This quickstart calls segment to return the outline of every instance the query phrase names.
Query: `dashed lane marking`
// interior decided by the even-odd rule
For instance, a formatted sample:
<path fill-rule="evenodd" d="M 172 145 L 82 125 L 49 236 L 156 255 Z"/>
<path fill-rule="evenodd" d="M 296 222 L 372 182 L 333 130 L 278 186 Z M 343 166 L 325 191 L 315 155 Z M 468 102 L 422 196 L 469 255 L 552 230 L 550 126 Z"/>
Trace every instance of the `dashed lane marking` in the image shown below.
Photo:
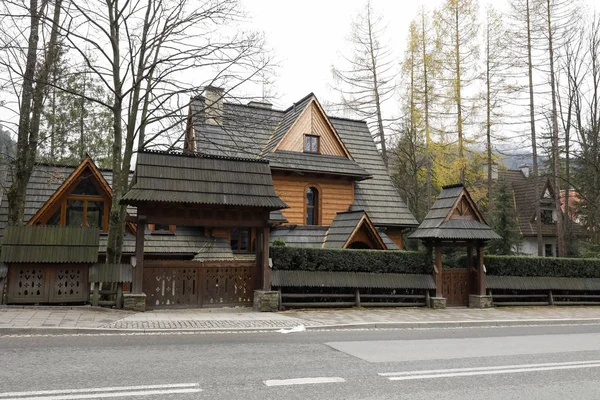
<path fill-rule="evenodd" d="M 588 361 L 581 361 L 556 363 L 528 364 L 497 366 L 450 369 L 405 371 L 399 372 L 378 373 L 378 375 L 385 377 L 392 381 L 399 381 L 425 379 L 445 378 L 452 377 L 462 377 L 484 375 L 509 374 L 516 373 L 534 372 L 591 368 L 600 368 L 600 360 L 592 360 Z"/>
<path fill-rule="evenodd" d="M 18 400 L 67 400 L 88 399 L 111 398 L 116 398 L 140 396 L 152 396 L 174 394 L 181 394 L 198 393 L 202 391 L 199 387 L 199 383 L 185 383 L 181 384 L 144 385 L 132 386 L 110 387 L 97 388 L 75 389 L 44 390 L 36 391 L 12 392 L 0 393 L 0 400 L 7 400 L 11 399 Z"/>
<path fill-rule="evenodd" d="M 340 377 L 316 377 L 314 378 L 301 378 L 278 380 L 268 380 L 264 381 L 266 386 L 281 386 L 294 385 L 311 384 L 334 383 L 342 383 L 347 381 Z"/>

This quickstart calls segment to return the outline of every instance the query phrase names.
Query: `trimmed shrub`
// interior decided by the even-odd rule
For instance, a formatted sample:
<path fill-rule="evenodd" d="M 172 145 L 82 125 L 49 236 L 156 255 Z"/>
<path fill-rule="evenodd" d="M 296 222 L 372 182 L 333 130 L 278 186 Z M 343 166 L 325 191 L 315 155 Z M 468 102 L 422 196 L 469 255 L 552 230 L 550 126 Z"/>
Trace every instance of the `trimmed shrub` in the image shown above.
<path fill-rule="evenodd" d="M 496 256 L 486 255 L 484 261 L 488 275 L 505 276 L 535 276 L 558 277 L 599 278 L 600 278 L 600 259 L 586 259 L 564 258 L 517 256 Z"/>
<path fill-rule="evenodd" d="M 427 254 L 420 252 L 368 250 L 304 248 L 285 247 L 270 247 L 270 255 L 273 261 L 273 269 L 278 270 L 332 271 L 337 272 L 363 272 L 386 273 L 422 274 L 431 273 L 433 263 L 427 261 Z"/>

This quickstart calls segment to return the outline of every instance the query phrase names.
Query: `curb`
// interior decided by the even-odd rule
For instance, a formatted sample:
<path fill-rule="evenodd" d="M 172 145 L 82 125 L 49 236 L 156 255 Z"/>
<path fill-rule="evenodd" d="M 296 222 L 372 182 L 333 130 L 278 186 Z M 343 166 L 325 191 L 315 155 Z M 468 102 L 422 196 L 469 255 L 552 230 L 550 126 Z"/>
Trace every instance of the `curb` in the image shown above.
<path fill-rule="evenodd" d="M 545 319 L 523 320 L 497 320 L 463 321 L 401 322 L 360 323 L 307 326 L 306 331 L 317 331 L 334 329 L 339 330 L 368 329 L 438 329 L 461 328 L 490 327 L 542 326 L 577 325 L 600 325 L 600 318 L 591 318 L 587 319 Z M 142 328 L 138 329 L 100 328 L 74 327 L 0 327 L 0 336 L 31 335 L 64 335 L 131 334 L 163 334 L 221 332 L 235 333 L 252 332 L 272 332 L 284 329 L 289 329 L 290 327 L 207 328 L 171 329 Z"/>

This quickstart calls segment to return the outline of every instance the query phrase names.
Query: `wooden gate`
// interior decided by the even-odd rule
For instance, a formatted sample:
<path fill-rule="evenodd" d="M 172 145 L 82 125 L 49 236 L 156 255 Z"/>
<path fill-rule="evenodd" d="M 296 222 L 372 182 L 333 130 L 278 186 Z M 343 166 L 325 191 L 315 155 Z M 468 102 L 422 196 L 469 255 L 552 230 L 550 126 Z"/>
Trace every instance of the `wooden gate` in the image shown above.
<path fill-rule="evenodd" d="M 251 305 L 253 301 L 253 295 L 256 283 L 256 261 L 197 262 L 193 261 L 152 261 L 146 260 L 144 268 L 143 290 L 147 297 L 146 305 L 149 309 L 164 308 L 179 308 L 212 307 L 244 305 Z"/>
<path fill-rule="evenodd" d="M 467 268 L 449 268 L 447 269 L 443 269 L 442 274 L 442 289 L 443 297 L 445 297 L 447 302 L 447 306 L 468 306 L 469 302 L 470 286 L 470 276 Z"/>
<path fill-rule="evenodd" d="M 89 266 L 57 265 L 50 266 L 41 264 L 11 264 L 9 268 L 7 303 L 27 304 L 46 303 L 56 303 L 87 302 L 89 297 L 88 280 Z"/>

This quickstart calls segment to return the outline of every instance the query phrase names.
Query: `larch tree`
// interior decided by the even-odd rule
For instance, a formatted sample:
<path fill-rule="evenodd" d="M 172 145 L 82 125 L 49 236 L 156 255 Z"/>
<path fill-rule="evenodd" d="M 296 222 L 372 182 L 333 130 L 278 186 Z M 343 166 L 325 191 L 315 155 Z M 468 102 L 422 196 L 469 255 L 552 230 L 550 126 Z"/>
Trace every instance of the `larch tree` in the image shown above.
<path fill-rule="evenodd" d="M 474 124 L 474 116 L 476 108 L 476 96 L 473 92 L 477 76 L 479 56 L 478 47 L 478 35 L 479 29 L 477 0 L 446 0 L 440 9 L 435 12 L 434 19 L 436 30 L 436 40 L 440 57 L 440 64 L 443 70 L 441 81 L 446 91 L 445 98 L 449 112 L 454 121 L 458 153 L 456 161 L 458 165 L 460 182 L 465 183 L 465 175 L 467 160 L 465 153 L 466 129 Z"/>
<path fill-rule="evenodd" d="M 376 12 L 368 0 L 363 10 L 353 22 L 348 40 L 351 54 L 343 55 L 343 66 L 332 66 L 332 73 L 335 84 L 331 87 L 340 94 L 340 105 L 358 117 L 367 120 L 374 135 L 375 141 L 380 147 L 384 162 L 388 166 L 388 157 L 385 131 L 391 119 L 384 117 L 383 105 L 392 98 L 395 90 L 395 61 L 392 57 L 391 49 L 383 43 L 385 31 L 384 18 Z"/>

